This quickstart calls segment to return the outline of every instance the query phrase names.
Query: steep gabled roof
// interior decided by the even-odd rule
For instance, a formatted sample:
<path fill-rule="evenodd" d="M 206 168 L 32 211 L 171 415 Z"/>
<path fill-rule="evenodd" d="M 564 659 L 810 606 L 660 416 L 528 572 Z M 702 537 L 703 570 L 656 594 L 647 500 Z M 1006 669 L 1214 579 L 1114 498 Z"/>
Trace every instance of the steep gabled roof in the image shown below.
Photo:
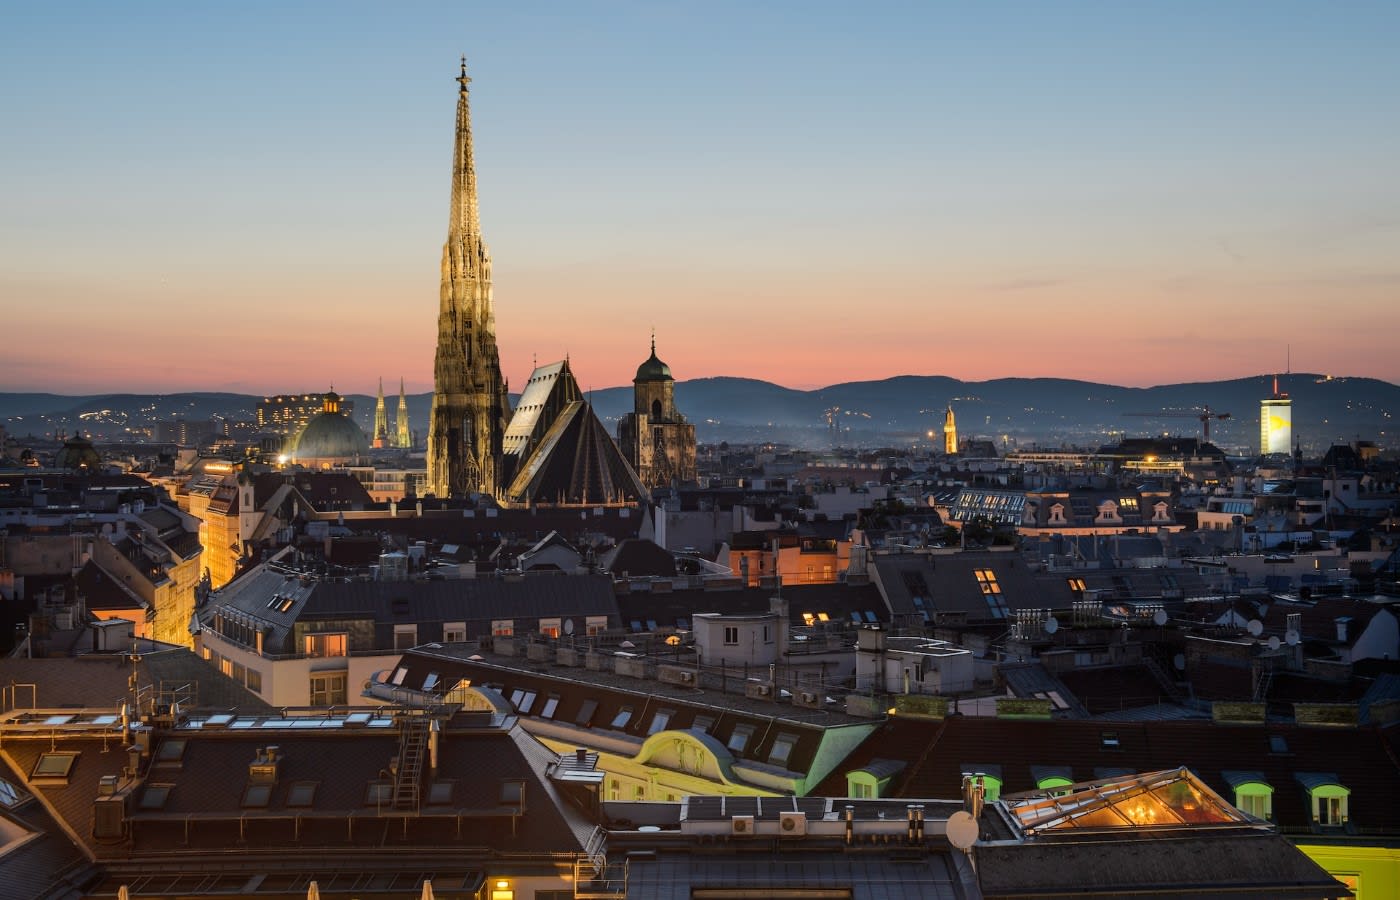
<path fill-rule="evenodd" d="M 518 471 L 507 493 L 511 502 L 518 504 L 573 505 L 590 506 L 630 504 L 648 497 L 648 493 L 586 401 L 573 401 L 562 410 L 527 461 Z"/>

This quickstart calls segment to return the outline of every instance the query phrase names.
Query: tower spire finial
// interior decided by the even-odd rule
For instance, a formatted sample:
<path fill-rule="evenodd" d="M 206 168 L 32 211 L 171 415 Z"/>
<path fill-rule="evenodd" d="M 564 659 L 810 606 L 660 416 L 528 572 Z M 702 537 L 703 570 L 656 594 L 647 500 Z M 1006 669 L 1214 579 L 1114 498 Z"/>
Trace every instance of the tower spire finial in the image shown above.
<path fill-rule="evenodd" d="M 654 325 L 651 331 L 651 354 L 654 358 L 656 347 L 655 334 L 655 330 Z"/>

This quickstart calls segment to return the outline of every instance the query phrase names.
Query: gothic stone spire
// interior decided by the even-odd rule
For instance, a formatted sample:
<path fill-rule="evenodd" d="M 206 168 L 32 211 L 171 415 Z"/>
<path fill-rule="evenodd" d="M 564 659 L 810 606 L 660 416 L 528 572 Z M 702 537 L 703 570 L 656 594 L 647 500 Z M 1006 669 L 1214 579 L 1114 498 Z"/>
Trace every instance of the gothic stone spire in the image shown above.
<path fill-rule="evenodd" d="M 474 492 L 498 495 L 503 436 L 510 411 L 495 340 L 490 256 L 480 230 L 469 104 L 468 79 L 463 59 L 459 82 L 449 225 L 442 261 L 438 337 L 434 374 L 434 394 L 429 428 L 427 490 L 440 497 L 461 496 Z"/>

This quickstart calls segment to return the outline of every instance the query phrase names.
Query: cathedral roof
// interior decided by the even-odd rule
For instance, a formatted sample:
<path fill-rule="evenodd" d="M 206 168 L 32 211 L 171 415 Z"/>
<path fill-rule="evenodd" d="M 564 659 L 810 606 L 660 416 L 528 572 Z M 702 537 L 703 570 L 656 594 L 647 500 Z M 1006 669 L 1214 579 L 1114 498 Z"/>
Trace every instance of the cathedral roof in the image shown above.
<path fill-rule="evenodd" d="M 56 455 L 54 462 L 55 468 L 69 470 L 76 470 L 84 468 L 95 472 L 101 463 L 100 455 L 96 450 L 90 440 L 77 433 L 66 441 Z"/>
<path fill-rule="evenodd" d="M 337 412 L 323 412 L 311 418 L 298 437 L 292 455 L 295 459 L 353 458 L 368 453 L 368 441 L 359 426 L 347 416 Z"/>
<path fill-rule="evenodd" d="M 648 497 L 648 493 L 586 401 L 578 400 L 570 403 L 554 420 L 542 440 L 515 477 L 507 493 L 513 503 L 586 505 L 631 504 Z"/>

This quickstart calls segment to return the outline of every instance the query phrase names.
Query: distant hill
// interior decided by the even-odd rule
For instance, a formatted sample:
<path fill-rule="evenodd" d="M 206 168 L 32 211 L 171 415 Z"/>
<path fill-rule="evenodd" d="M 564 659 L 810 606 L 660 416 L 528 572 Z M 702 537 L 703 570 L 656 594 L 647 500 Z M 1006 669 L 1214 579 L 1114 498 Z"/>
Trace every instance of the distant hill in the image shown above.
<path fill-rule="evenodd" d="M 1228 450 L 1257 448 L 1259 401 L 1272 393 L 1271 376 L 1135 388 L 1061 379 L 1002 379 L 970 383 L 942 376 L 902 376 L 878 381 L 842 383 L 806 392 L 752 379 L 721 377 L 676 382 L 676 405 L 696 426 L 700 441 L 779 440 L 806 447 L 908 445 L 934 431 L 940 441 L 944 409 L 952 403 L 961 435 L 1046 445 L 1091 445 L 1109 440 L 1114 433 L 1199 435 L 1198 411 L 1205 406 L 1231 417 L 1212 422 L 1212 440 Z M 62 395 L 29 393 L 0 395 L 0 415 L 14 435 L 50 432 L 56 427 L 102 432 L 101 421 L 134 422 L 220 416 L 251 420 L 260 397 L 225 393 Z M 1400 387 L 1385 381 L 1295 373 L 1280 377 L 1279 387 L 1293 397 L 1294 430 L 1310 453 L 1334 443 L 1362 438 L 1400 447 L 1393 416 L 1400 415 Z M 597 413 L 611 426 L 632 407 L 632 388 L 628 385 L 589 392 Z M 431 394 L 408 396 L 411 425 L 420 434 L 427 431 Z M 355 417 L 367 431 L 371 430 L 376 397 L 350 394 L 355 403 Z M 385 400 L 391 428 L 397 406 L 397 396 Z M 113 414 L 95 421 L 92 414 L 100 410 Z M 829 428 L 828 410 L 840 431 Z"/>

